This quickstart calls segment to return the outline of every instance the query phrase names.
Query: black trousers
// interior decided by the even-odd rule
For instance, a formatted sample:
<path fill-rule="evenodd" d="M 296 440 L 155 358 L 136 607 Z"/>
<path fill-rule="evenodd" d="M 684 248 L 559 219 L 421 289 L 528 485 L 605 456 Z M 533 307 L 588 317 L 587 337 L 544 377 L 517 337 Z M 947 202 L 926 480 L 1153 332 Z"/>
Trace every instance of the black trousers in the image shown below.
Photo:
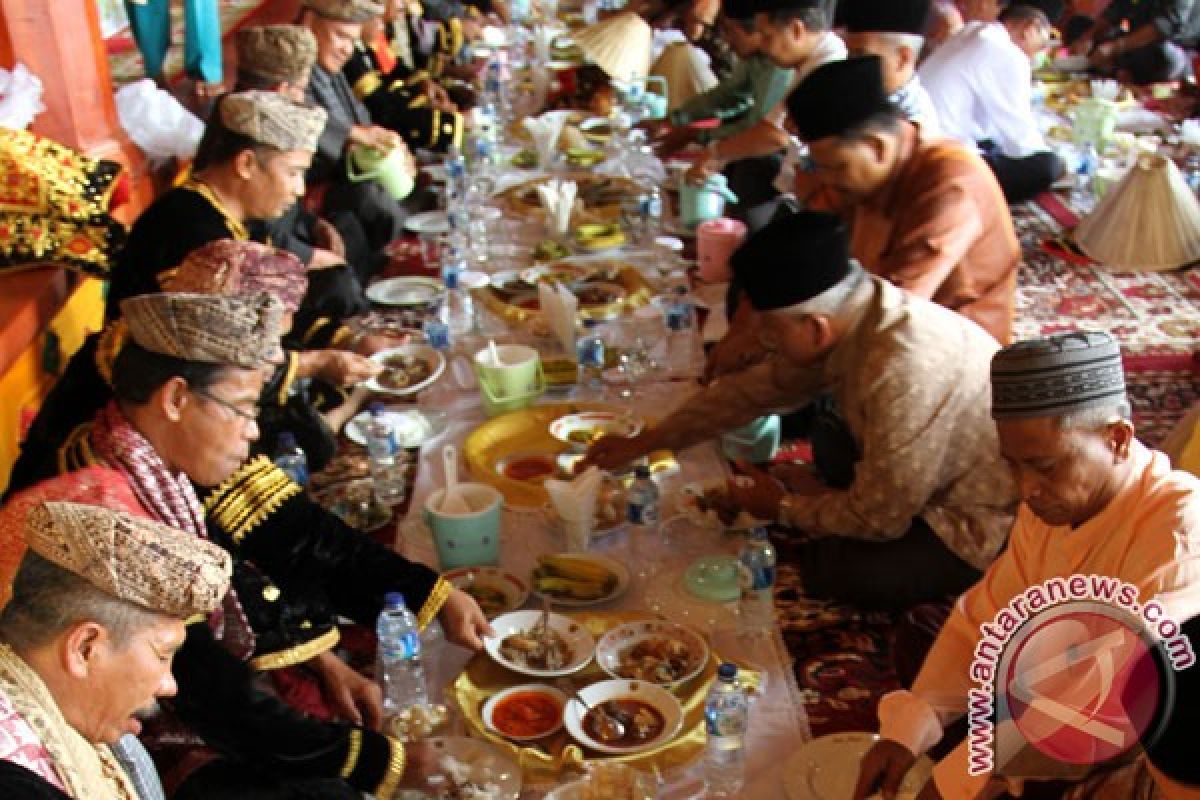
<path fill-rule="evenodd" d="M 794 552 L 806 595 L 849 603 L 861 608 L 898 610 L 960 594 L 980 579 L 981 572 L 954 554 L 920 517 L 915 517 L 904 535 L 891 541 L 872 541 L 833 536 L 805 543 Z M 855 465 L 861 456 L 857 443 L 834 407 L 830 395 L 816 399 L 809 411 L 809 433 L 813 450 L 814 467 L 826 484 L 834 488 L 847 488 L 855 479 Z"/>
<path fill-rule="evenodd" d="M 1026 157 L 1016 158 L 1005 156 L 994 149 L 989 151 L 985 142 L 983 157 L 994 173 L 1007 201 L 1012 204 L 1026 201 L 1047 190 L 1062 176 L 1065 170 L 1064 162 L 1057 154 L 1047 151 L 1034 153 Z"/>

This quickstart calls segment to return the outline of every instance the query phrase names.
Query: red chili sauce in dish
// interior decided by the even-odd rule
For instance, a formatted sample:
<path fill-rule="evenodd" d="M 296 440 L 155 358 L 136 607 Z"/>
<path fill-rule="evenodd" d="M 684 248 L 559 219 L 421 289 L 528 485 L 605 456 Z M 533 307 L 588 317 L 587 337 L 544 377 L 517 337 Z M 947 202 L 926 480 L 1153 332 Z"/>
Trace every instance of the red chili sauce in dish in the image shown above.
<path fill-rule="evenodd" d="M 548 733 L 561 722 L 562 708 L 556 698 L 543 692 L 530 690 L 515 692 L 497 703 L 492 712 L 492 724 L 497 730 L 506 735 L 523 738 L 534 737 Z"/>

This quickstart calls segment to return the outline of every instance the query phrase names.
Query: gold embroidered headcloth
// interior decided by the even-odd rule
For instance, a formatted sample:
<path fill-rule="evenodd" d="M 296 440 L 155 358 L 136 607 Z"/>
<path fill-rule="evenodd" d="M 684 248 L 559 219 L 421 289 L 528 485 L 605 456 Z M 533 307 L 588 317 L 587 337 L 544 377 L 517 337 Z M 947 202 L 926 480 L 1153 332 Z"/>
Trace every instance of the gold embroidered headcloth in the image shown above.
<path fill-rule="evenodd" d="M 276 298 L 266 294 L 236 297 L 186 293 L 157 293 L 128 298 L 121 303 L 121 312 L 133 341 L 147 350 L 187 361 L 220 364 L 246 368 L 255 368 L 283 362 L 280 340 L 284 307 Z"/>
<path fill-rule="evenodd" d="M 316 151 L 318 140 L 325 126 L 327 114 L 323 108 L 299 104 L 276 92 L 251 90 L 227 95 L 219 101 L 220 122 L 229 130 L 241 134 L 258 143 L 284 151 Z"/>
<path fill-rule="evenodd" d="M 265 81 L 300 86 L 307 84 L 310 72 L 317 55 L 317 44 L 313 33 L 306 27 L 295 25 L 269 25 L 243 28 L 236 35 L 236 44 L 238 72 L 253 76 Z"/>
<path fill-rule="evenodd" d="M 28 547 L 47 560 L 79 576 L 108 594 L 142 607 L 183 619 L 216 610 L 228 589 L 231 572 L 230 554 L 215 544 L 154 521 L 97 506 L 65 502 L 43 502 L 30 508 L 25 527 Z"/>

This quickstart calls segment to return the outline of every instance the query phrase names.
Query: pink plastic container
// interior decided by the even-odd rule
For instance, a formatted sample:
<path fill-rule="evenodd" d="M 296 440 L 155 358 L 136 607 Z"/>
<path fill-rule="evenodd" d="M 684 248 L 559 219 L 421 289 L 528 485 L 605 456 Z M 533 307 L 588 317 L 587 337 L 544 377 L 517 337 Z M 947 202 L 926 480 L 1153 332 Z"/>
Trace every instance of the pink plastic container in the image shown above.
<path fill-rule="evenodd" d="M 729 261 L 734 251 L 739 247 L 746 235 L 747 230 L 745 224 L 738 220 L 723 217 L 700 223 L 697 228 L 697 257 L 699 274 L 702 279 L 712 283 L 729 281 L 733 276 Z"/>

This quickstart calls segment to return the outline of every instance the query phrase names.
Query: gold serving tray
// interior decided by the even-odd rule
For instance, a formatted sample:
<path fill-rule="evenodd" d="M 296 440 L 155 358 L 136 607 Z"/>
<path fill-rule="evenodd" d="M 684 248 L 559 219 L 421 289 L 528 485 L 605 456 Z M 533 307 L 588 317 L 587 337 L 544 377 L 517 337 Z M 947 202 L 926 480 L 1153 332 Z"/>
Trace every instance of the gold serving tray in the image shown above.
<path fill-rule="evenodd" d="M 512 480 L 501 473 L 496 467 L 506 459 L 518 454 L 545 454 L 554 456 L 571 450 L 570 446 L 549 434 L 549 424 L 564 415 L 596 410 L 622 412 L 614 406 L 598 403 L 568 403 L 537 406 L 508 413 L 486 421 L 468 435 L 463 446 L 464 457 L 473 479 L 493 486 L 503 494 L 510 505 L 521 507 L 540 507 L 549 502 L 548 494 L 540 483 Z"/>
<path fill-rule="evenodd" d="M 655 291 L 636 267 L 623 262 L 615 261 L 590 261 L 583 263 L 564 261 L 551 264 L 548 269 L 560 267 L 574 271 L 584 268 L 586 276 L 598 276 L 600 280 L 620 285 L 625 291 L 625 296 L 616 302 L 604 305 L 581 307 L 578 314 L 581 319 L 609 320 L 649 303 Z M 474 290 L 474 294 L 488 310 L 509 322 L 520 324 L 532 320 L 542 320 L 541 311 L 521 307 L 508 302 L 509 295 L 489 286 Z"/>
<path fill-rule="evenodd" d="M 635 196 L 638 191 L 636 184 L 627 178 L 603 176 L 584 171 L 573 171 L 553 177 L 576 182 L 578 189 L 577 197 L 583 199 L 585 215 L 600 220 L 614 220 L 620 217 L 622 201 L 629 196 Z M 520 183 L 499 192 L 494 196 L 513 212 L 523 214 L 539 212 L 543 207 L 535 187 L 546 183 L 551 177 L 542 177 Z M 600 202 L 589 202 L 589 198 L 596 193 L 601 193 Z"/>
<path fill-rule="evenodd" d="M 538 742 L 522 746 L 511 742 L 487 729 L 481 715 L 482 706 L 491 695 L 506 688 L 531 681 L 528 677 L 510 671 L 494 662 L 484 651 L 475 655 L 448 690 L 447 697 L 459 707 L 470 735 L 488 740 L 520 763 L 526 784 L 543 784 L 557 781 L 570 771 L 582 770 L 589 761 L 621 761 L 641 770 L 652 771 L 655 767 L 664 772 L 686 765 L 702 755 L 705 747 L 704 706 L 706 694 L 715 675 L 718 658 L 714 653 L 698 676 L 673 690 L 683 709 L 684 719 L 681 731 L 673 740 L 653 750 L 622 756 L 600 754 L 582 748 L 564 729 Z M 658 617 L 648 612 L 591 611 L 568 614 L 587 629 L 597 640 L 608 631 L 627 622 Z M 576 689 L 610 678 L 593 660 L 585 669 L 565 679 Z"/>

